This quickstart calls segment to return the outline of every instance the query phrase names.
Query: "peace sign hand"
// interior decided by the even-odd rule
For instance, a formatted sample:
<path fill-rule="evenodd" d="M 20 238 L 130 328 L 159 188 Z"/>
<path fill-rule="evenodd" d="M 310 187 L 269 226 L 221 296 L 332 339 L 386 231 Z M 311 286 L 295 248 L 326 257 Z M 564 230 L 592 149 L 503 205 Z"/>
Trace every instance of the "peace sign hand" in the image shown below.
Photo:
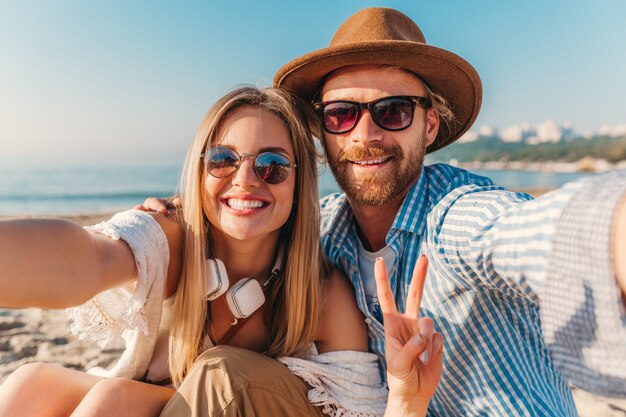
<path fill-rule="evenodd" d="M 416 263 L 408 293 L 406 310 L 402 315 L 397 309 L 394 296 L 391 290 L 384 261 L 380 257 L 376 260 L 374 273 L 377 287 L 377 293 L 384 320 L 385 342 L 385 351 L 387 367 L 387 379 L 391 397 L 427 405 L 434 394 L 440 379 L 442 368 L 442 358 L 443 336 L 439 333 L 434 332 L 434 322 L 429 318 L 419 319 L 418 315 L 421 302 L 428 264 L 426 256 L 421 256 Z"/>

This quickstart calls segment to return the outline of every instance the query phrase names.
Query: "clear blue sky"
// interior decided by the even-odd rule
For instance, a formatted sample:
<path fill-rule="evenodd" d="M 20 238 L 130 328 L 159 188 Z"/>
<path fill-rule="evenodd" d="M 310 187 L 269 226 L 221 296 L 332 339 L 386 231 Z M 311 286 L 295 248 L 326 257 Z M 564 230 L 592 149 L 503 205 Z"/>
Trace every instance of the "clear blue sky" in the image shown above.
<path fill-rule="evenodd" d="M 40 156 L 61 160 L 78 158 L 127 160 L 181 158 L 207 108 L 218 97 L 239 83 L 270 85 L 274 72 L 283 64 L 303 54 L 327 45 L 338 26 L 351 14 L 366 6 L 384 6 L 398 8 L 416 21 L 425 34 L 428 42 L 459 54 L 473 64 L 483 79 L 484 91 L 483 108 L 475 127 L 488 124 L 503 128 L 526 121 L 534 124 L 549 119 L 573 122 L 576 131 L 626 123 L 626 4 L 623 0 L 585 1 L 378 1 L 359 0 L 174 2 L 154 1 L 58 1 L 0 0 L 0 158 L 25 161 Z"/>

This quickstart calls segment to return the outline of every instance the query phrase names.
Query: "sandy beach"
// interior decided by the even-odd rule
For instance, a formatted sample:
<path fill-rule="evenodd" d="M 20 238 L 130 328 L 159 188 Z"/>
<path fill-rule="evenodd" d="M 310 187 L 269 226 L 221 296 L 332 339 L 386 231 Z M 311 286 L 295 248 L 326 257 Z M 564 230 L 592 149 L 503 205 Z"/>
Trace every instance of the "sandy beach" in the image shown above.
<path fill-rule="evenodd" d="M 96 366 L 109 367 L 121 353 L 121 346 L 112 346 L 102 351 L 93 343 L 80 340 L 69 332 L 65 311 L 34 309 L 13 310 L 9 309 L 0 309 L 0 384 L 4 381 L 10 373 L 23 364 L 34 362 L 43 362 L 52 363 L 74 369 L 83 370 Z M 626 417 L 626 399 L 610 399 L 593 395 L 574 388 L 574 396 L 580 417 Z M 88 215 L 63 217 L 83 225 L 94 224 L 109 217 L 109 214 Z M 532 194 L 537 195 L 547 190 L 533 190 Z"/>

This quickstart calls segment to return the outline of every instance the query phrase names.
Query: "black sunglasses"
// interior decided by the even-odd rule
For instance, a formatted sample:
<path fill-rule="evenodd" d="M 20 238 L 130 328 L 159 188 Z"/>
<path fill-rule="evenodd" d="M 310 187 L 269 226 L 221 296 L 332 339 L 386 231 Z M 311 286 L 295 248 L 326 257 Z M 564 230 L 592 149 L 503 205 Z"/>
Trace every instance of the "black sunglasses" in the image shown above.
<path fill-rule="evenodd" d="M 264 152 L 257 155 L 245 154 L 240 154 L 233 149 L 222 147 L 214 147 L 200 155 L 204 160 L 206 171 L 215 178 L 225 178 L 231 176 L 237 171 L 244 159 L 249 158 L 254 158 L 254 163 L 253 167 L 254 171 L 261 180 L 268 184 L 278 184 L 283 182 L 287 179 L 292 168 L 296 167 L 296 163 L 291 163 L 289 159 L 285 156 L 276 152 Z"/>
<path fill-rule="evenodd" d="M 319 114 L 325 131 L 332 134 L 339 134 L 346 133 L 355 128 L 362 114 L 364 108 L 370 112 L 373 121 L 381 128 L 390 131 L 397 131 L 407 129 L 412 123 L 416 104 L 428 110 L 432 105 L 431 101 L 428 97 L 416 96 L 387 96 L 366 103 L 344 100 L 339 100 L 319 102 L 312 104 Z"/>

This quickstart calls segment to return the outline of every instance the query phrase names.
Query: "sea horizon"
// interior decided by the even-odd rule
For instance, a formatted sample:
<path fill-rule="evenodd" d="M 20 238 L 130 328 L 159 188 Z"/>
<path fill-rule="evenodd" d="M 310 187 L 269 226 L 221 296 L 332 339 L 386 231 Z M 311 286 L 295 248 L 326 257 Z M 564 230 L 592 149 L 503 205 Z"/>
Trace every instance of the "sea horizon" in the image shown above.
<path fill-rule="evenodd" d="M 131 208 L 135 205 L 141 203 L 149 196 L 161 198 L 172 196 L 177 193 L 181 164 L 155 163 L 118 163 L 89 164 L 83 163 L 27 166 L 16 164 L 4 165 L 0 167 L 0 216 L 52 216 L 87 215 L 113 212 Z M 568 182 L 589 174 L 574 172 L 553 172 L 500 169 L 496 170 L 484 169 L 470 169 L 471 172 L 490 177 L 495 183 L 514 190 L 538 190 L 545 191 L 556 188 Z M 319 191 L 321 197 L 340 191 L 328 167 L 320 166 Z"/>

